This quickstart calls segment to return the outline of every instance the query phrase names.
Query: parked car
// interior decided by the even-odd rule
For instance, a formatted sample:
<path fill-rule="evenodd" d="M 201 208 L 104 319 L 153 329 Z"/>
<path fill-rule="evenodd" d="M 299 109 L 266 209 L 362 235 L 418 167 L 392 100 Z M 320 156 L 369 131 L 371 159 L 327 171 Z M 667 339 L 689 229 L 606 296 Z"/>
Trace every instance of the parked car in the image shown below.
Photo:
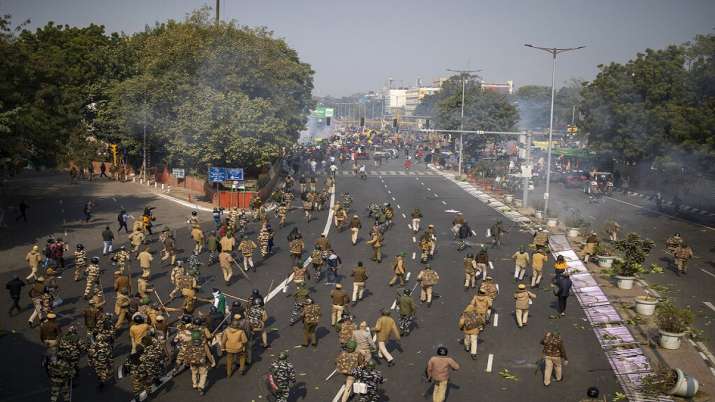
<path fill-rule="evenodd" d="M 589 178 L 587 173 L 582 171 L 573 171 L 566 174 L 564 180 L 564 186 L 567 188 L 581 188 L 589 182 Z"/>

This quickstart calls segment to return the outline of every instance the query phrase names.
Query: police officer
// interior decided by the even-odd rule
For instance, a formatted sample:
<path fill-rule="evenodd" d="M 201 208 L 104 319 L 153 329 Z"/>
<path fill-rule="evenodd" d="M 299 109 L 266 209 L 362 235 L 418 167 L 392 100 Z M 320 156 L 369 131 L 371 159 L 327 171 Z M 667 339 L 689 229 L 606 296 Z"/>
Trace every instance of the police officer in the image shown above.
<path fill-rule="evenodd" d="M 405 259 L 406 253 L 403 252 L 394 258 L 393 269 L 394 275 L 388 283 L 389 286 L 393 286 L 399 279 L 400 286 L 404 286 L 405 284 L 406 264 Z"/>
<path fill-rule="evenodd" d="M 305 300 L 305 304 L 302 310 L 302 315 L 304 326 L 304 341 L 302 345 L 303 347 L 307 347 L 310 342 L 312 346 L 317 347 L 317 341 L 316 332 L 321 316 L 320 306 L 313 303 L 312 299 L 308 297 Z"/>
<path fill-rule="evenodd" d="M 330 293 L 331 302 L 332 306 L 331 311 L 331 324 L 334 328 L 338 320 L 343 314 L 344 309 L 350 301 L 349 297 L 342 288 L 342 285 L 338 283 L 335 287 Z"/>
<path fill-rule="evenodd" d="M 276 399 L 276 402 L 288 402 L 291 387 L 296 381 L 295 371 L 292 363 L 288 362 L 288 354 L 285 352 L 281 352 L 278 357 L 271 365 L 269 369 L 275 383 L 276 388 L 272 390 L 273 394 Z"/>
<path fill-rule="evenodd" d="M 366 362 L 362 354 L 356 352 L 357 344 L 354 340 L 350 340 L 346 344 L 344 348 L 336 358 L 336 371 L 346 377 L 344 390 L 342 394 L 341 401 L 346 402 L 349 400 L 352 391 L 355 378 L 352 376 L 353 370 L 364 365 Z"/>
<path fill-rule="evenodd" d="M 354 247 L 357 243 L 358 235 L 359 231 L 362 227 L 362 225 L 358 215 L 353 215 L 350 222 L 351 237 L 351 241 Z"/>
<path fill-rule="evenodd" d="M 408 289 L 404 289 L 401 294 L 398 293 L 396 304 L 399 309 L 400 316 L 399 321 L 399 330 L 401 336 L 408 336 L 411 330 L 411 325 L 414 320 L 416 309 L 415 304 L 411 297 L 411 291 Z"/>
<path fill-rule="evenodd" d="M 74 275 L 74 281 L 80 281 L 85 270 L 87 266 L 87 258 L 86 251 L 83 245 L 81 243 L 76 245 L 76 250 L 74 253 L 74 262 L 75 266 Z"/>
<path fill-rule="evenodd" d="M 436 272 L 432 270 L 431 265 L 428 264 L 424 266 L 424 269 L 420 271 L 417 277 L 417 281 L 421 282 L 421 290 L 420 299 L 421 303 L 427 303 L 428 307 L 431 307 L 432 301 L 433 291 L 432 287 L 439 282 L 439 276 Z"/>

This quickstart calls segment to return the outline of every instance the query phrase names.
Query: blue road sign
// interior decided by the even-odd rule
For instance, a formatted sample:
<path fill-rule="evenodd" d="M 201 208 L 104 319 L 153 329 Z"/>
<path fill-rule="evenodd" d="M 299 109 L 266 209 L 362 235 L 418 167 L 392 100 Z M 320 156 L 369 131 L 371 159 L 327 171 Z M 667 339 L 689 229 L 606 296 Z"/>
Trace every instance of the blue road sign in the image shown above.
<path fill-rule="evenodd" d="M 227 175 L 226 168 L 220 167 L 210 167 L 208 173 L 209 181 L 214 182 L 222 182 L 226 180 L 227 180 Z"/>
<path fill-rule="evenodd" d="M 226 168 L 226 180 L 235 181 L 243 181 L 244 179 L 244 173 L 243 168 Z"/>

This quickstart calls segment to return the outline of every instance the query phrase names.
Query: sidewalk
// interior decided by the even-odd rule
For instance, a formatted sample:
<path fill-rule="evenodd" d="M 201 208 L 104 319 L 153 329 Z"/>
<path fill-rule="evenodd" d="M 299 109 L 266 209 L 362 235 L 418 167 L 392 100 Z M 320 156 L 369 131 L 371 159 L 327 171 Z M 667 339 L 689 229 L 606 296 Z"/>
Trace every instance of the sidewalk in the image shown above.
<path fill-rule="evenodd" d="M 684 340 L 679 350 L 667 350 L 658 347 L 658 330 L 654 322 L 654 316 L 649 317 L 638 315 L 635 311 L 635 298 L 639 296 L 659 296 L 657 292 L 648 288 L 646 283 L 639 280 L 632 289 L 626 290 L 617 287 L 610 276 L 603 273 L 604 269 L 592 263 L 587 263 L 587 268 L 614 306 L 624 319 L 636 341 L 640 343 L 643 350 L 651 361 L 674 368 L 679 368 L 699 381 L 700 388 L 698 393 L 693 400 L 701 402 L 710 401 L 715 394 L 715 368 L 715 364 L 708 355 L 707 351 L 700 348 L 705 345 L 698 345 L 691 339 Z"/>

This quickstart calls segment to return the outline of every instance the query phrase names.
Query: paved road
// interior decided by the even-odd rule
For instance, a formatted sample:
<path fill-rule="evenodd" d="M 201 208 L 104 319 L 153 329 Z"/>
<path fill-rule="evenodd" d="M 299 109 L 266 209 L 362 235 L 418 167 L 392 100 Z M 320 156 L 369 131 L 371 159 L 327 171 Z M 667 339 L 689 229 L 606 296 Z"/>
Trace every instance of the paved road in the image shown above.
<path fill-rule="evenodd" d="M 640 196 L 618 193 L 604 199 L 599 203 L 588 203 L 583 192 L 576 189 L 565 189 L 562 184 L 553 184 L 551 188 L 552 197 L 551 204 L 552 210 L 558 213 L 562 220 L 568 217 L 574 211 L 592 223 L 592 228 L 605 237 L 603 227 L 605 222 L 612 219 L 618 222 L 622 227 L 622 233 L 635 232 L 653 240 L 656 245 L 645 265 L 655 263 L 667 268 L 663 274 L 646 275 L 645 280 L 652 284 L 657 284 L 659 289 L 664 290 L 663 294 L 674 298 L 677 303 L 690 306 L 697 312 L 695 326 L 703 331 L 703 340 L 710 350 L 715 350 L 715 329 L 711 323 L 715 318 L 715 295 L 712 291 L 715 281 L 715 218 L 696 213 L 686 213 L 674 215 L 672 210 L 657 211 L 654 202 Z M 666 239 L 678 231 L 693 248 L 696 258 L 690 261 L 688 275 L 684 277 L 677 277 L 672 259 L 664 252 Z M 534 197 L 541 198 L 544 190 L 537 188 Z"/>
<path fill-rule="evenodd" d="M 495 269 L 491 272 L 502 290 L 495 303 L 496 318 L 480 338 L 478 359 L 474 362 L 456 341 L 462 336 L 457 327 L 457 316 L 474 294 L 463 290 L 462 253 L 457 252 L 449 232 L 454 210 L 462 211 L 477 235 L 473 242 L 485 241 L 484 233 L 499 215 L 452 183 L 421 168 L 403 174 L 400 161 L 391 161 L 380 167 L 364 181 L 347 174 L 338 175 L 337 194 L 348 191 L 354 196 L 353 213 L 359 213 L 365 226 L 357 246 L 351 246 L 348 231 L 338 233 L 331 228 L 329 238 L 342 260 L 342 282 L 349 289 L 352 283 L 348 274 L 358 259 L 366 263 L 369 273 L 367 298 L 351 309 L 358 319 L 367 321 L 371 327 L 379 316 L 379 310 L 392 304 L 396 289 L 386 286 L 391 275 L 390 260 L 403 250 L 410 257 L 408 265 L 411 285 L 420 268 L 419 263 L 411 259 L 412 252 L 419 254 L 405 218 L 413 208 L 420 207 L 424 215 L 423 226 L 433 222 L 438 230 L 438 253 L 432 264 L 442 279 L 435 289 L 439 295 L 432 307 L 418 306 L 417 329 L 398 344 L 389 345 L 398 363 L 393 367 L 379 366 L 386 379 L 384 400 L 400 401 L 421 400 L 428 387 L 421 379 L 425 364 L 438 344 L 445 344 L 463 368 L 452 376 L 449 401 L 479 400 L 502 401 L 514 400 L 516 391 L 534 401 L 578 400 L 588 386 L 595 385 L 611 395 L 619 388 L 607 362 L 575 299 L 570 300 L 567 318 L 553 320 L 547 317 L 555 313 L 552 294 L 541 289 L 531 309 L 529 326 L 519 330 L 514 323 L 512 294 L 516 286 L 512 280 L 513 266 L 509 257 L 521 245 L 529 242 L 529 235 L 512 228 L 502 249 L 490 251 Z M 334 367 L 334 360 L 339 351 L 337 336 L 329 327 L 329 287 L 320 282 L 311 287 L 324 312 L 317 349 L 300 347 L 302 332 L 301 324 L 291 327 L 286 324 L 293 300 L 280 294 L 268 303 L 269 326 L 278 330 L 270 333 L 271 349 L 258 352 L 256 360 L 245 377 L 236 375 L 227 381 L 223 359 L 209 374 L 209 386 L 204 400 L 221 400 L 236 396 L 242 401 L 265 399 L 261 377 L 274 357 L 282 350 L 288 351 L 298 373 L 298 386 L 291 400 L 332 401 L 342 382 L 340 374 L 324 382 Z M 18 333 L 0 338 L 0 351 L 14 363 L 0 367 L 1 378 L 19 378 L 0 389 L 0 399 L 7 401 L 47 400 L 47 382 L 38 365 L 40 353 L 37 330 L 26 330 L 28 310 L 4 323 L 3 327 L 17 328 Z M 276 239 L 278 253 L 259 265 L 257 273 L 251 273 L 251 282 L 242 279 L 225 289 L 218 266 L 204 267 L 202 276 L 204 296 L 215 286 L 244 298 L 253 286 L 265 292 L 271 282 L 277 283 L 289 274 L 290 265 L 285 237 L 291 226 L 278 232 Z M 545 389 L 534 369 L 542 351 L 539 342 L 546 329 L 558 329 L 564 337 L 571 364 L 565 368 L 565 381 Z M 370 261 L 371 251 L 364 242 L 368 231 L 366 207 L 370 201 L 391 202 L 396 211 L 395 226 L 386 234 L 384 262 L 380 265 Z M 78 297 L 82 289 L 65 274 L 61 284 L 67 303 L 59 309 L 64 325 L 78 318 L 85 303 Z M 180 228 L 177 233 L 180 248 L 190 249 L 188 234 L 182 219 L 188 210 L 164 200 L 153 201 L 160 222 L 172 210 L 171 224 Z M 178 376 L 155 396 L 156 400 L 193 400 L 195 395 L 186 372 Z M 309 223 L 303 222 L 301 211 L 295 210 L 289 216 L 290 225 L 298 225 L 309 245 L 325 227 L 326 211 Z M 80 386 L 75 389 L 75 400 L 87 400 L 97 397 L 93 378 L 83 359 Z M 129 382 L 125 379 L 103 391 L 102 400 L 129 401 Z M 152 279 L 161 295 L 168 294 L 168 267 L 154 267 Z M 127 335 L 121 334 L 115 364 L 121 362 L 128 351 Z M 518 381 L 505 380 L 497 373 L 506 368 L 518 377 Z M 103 262 L 107 269 L 103 280 L 105 285 L 110 283 L 111 272 L 105 258 Z M 128 187 L 131 197 L 140 197 L 138 188 Z M 143 201 L 129 208 L 137 214 Z M 117 213 L 108 206 L 106 212 L 109 217 Z M 118 203 L 123 203 L 125 197 L 117 196 Z"/>

